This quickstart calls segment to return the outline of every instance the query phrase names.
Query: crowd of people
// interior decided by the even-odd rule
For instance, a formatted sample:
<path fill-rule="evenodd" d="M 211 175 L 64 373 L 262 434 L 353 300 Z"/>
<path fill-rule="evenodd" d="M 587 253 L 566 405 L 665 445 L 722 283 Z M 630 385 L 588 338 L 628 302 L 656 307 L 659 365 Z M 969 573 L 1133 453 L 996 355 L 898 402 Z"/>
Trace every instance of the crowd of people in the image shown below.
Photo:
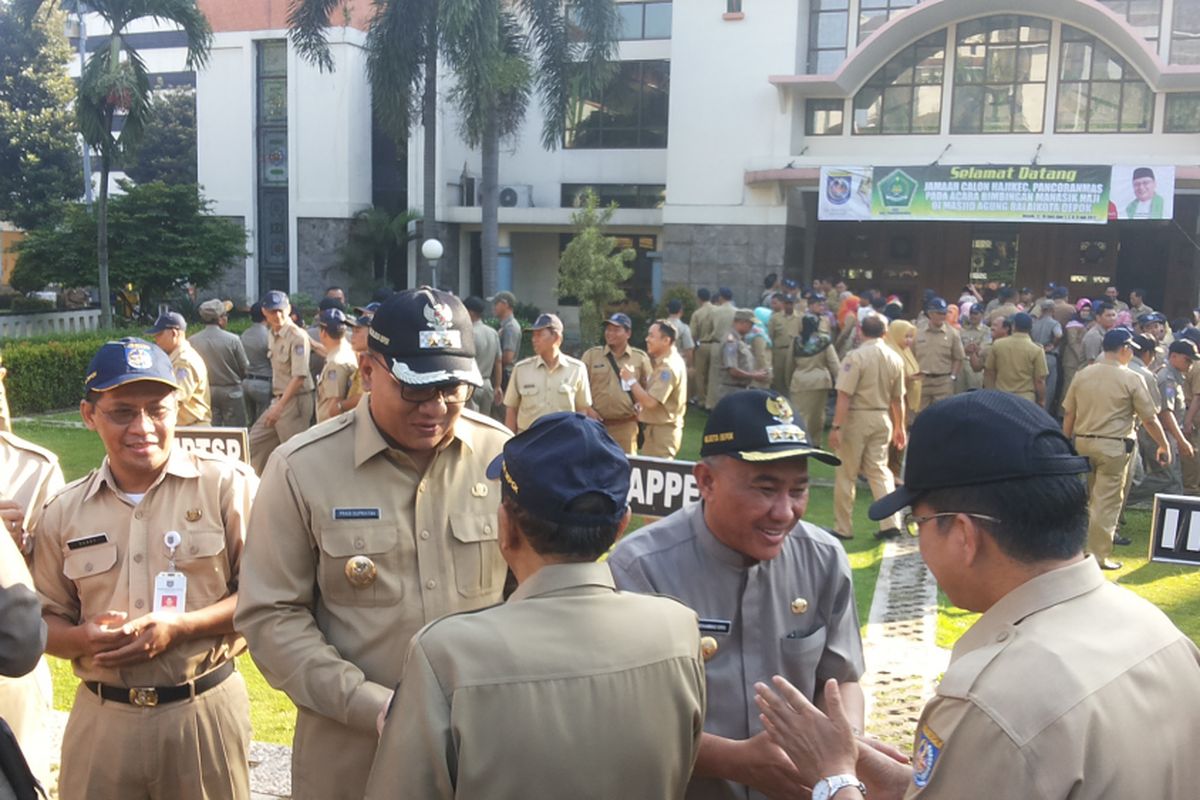
<path fill-rule="evenodd" d="M 1079 342 L 1099 340 L 1099 358 L 1050 384 L 1049 346 L 1065 346 L 1068 328 L 1041 344 L 1032 331 L 1058 307 L 1043 305 L 1036 321 L 1008 291 L 965 310 L 930 295 L 914 323 L 901 319 L 891 298 L 808 292 L 772 280 L 769 313 L 737 308 L 724 288 L 683 322 L 681 303 L 649 327 L 645 352 L 631 345 L 632 320 L 618 313 L 604 321 L 605 343 L 575 359 L 562 352 L 563 321 L 545 313 L 531 324 L 534 356 L 522 360 L 512 294 L 490 298 L 500 331 L 483 323 L 487 302 L 424 287 L 392 294 L 348 315 L 344 296 L 326 296 L 313 332 L 297 325 L 285 293 L 267 292 L 242 338 L 221 330 L 229 308 L 220 300 L 202 305 L 207 331 L 187 338 L 182 316 L 163 314 L 149 334 L 103 344 L 86 373 L 79 414 L 106 448 L 101 466 L 65 487 L 54 454 L 0 431 L 0 599 L 0 633 L 24 647 L 0 667 L 24 684 L 0 683 L 0 715 L 11 722 L 36 774 L 45 775 L 47 689 L 41 651 L 69 660 L 80 680 L 61 747 L 60 798 L 249 798 L 249 697 L 233 658 L 247 650 L 268 681 L 297 705 L 291 781 L 294 798 L 510 798 L 536 796 L 743 798 L 965 797 L 985 788 L 988 797 L 1191 797 L 1200 775 L 1190 751 L 1192 717 L 1200 710 L 1200 651 L 1160 611 L 1104 580 L 1140 421 L 1159 465 L 1188 450 L 1193 394 L 1183 397 L 1198 352 L 1187 324 L 1159 329 L 1147 309 L 1131 331 L 1104 307 Z M 851 569 L 844 549 L 858 476 L 868 478 L 881 535 L 919 534 L 922 555 L 953 603 L 984 615 L 956 646 L 950 668 L 922 717 L 911 758 L 864 733 L 863 656 Z M 694 476 L 702 499 L 627 536 L 631 453 L 677 455 L 691 386 L 692 403 L 708 407 Z M 250 426 L 251 465 L 176 446 L 179 424 L 237 424 Z M 806 522 L 810 459 L 838 468 L 832 531 Z M 1132 767 L 1114 755 L 1127 731 L 1155 729 L 1163 739 Z M 1164 345 L 1166 379 L 1147 378 L 1127 365 Z M 965 391 L 964 370 L 983 374 L 979 391 Z M 207 366 L 216 353 L 228 357 L 228 373 Z"/>

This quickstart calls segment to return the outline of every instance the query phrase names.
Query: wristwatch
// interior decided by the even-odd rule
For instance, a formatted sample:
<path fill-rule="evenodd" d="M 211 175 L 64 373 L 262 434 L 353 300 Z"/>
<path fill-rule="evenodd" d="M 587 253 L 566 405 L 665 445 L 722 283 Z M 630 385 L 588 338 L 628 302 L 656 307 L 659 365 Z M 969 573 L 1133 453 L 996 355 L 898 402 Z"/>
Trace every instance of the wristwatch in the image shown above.
<path fill-rule="evenodd" d="M 841 774 L 823 778 L 815 784 L 812 790 L 812 800 L 830 800 L 842 789 L 848 787 L 856 787 L 862 795 L 866 797 L 866 786 L 853 774 Z"/>

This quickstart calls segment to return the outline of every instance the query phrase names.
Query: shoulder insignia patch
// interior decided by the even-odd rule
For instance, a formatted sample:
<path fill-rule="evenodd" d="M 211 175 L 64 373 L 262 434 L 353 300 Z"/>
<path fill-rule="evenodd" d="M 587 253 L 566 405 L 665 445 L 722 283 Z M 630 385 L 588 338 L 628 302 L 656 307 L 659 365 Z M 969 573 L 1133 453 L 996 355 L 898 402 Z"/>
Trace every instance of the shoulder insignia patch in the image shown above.
<path fill-rule="evenodd" d="M 914 756 L 913 769 L 913 775 L 914 785 L 918 788 L 923 788 L 928 785 L 932 773 L 944 745 L 942 740 L 926 725 L 922 725 Z"/>
<path fill-rule="evenodd" d="M 293 347 L 293 351 L 295 355 L 303 355 L 305 350 L 304 344 L 298 344 Z"/>

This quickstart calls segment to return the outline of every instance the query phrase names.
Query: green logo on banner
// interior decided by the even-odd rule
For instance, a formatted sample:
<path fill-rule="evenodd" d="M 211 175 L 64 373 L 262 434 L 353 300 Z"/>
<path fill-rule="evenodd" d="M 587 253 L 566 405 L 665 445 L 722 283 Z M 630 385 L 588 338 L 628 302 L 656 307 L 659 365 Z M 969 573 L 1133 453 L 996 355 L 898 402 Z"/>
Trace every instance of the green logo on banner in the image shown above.
<path fill-rule="evenodd" d="M 898 208 L 907 207 L 911 204 L 918 187 L 918 182 L 901 169 L 896 169 L 887 175 L 880 184 L 880 193 L 884 206 Z"/>

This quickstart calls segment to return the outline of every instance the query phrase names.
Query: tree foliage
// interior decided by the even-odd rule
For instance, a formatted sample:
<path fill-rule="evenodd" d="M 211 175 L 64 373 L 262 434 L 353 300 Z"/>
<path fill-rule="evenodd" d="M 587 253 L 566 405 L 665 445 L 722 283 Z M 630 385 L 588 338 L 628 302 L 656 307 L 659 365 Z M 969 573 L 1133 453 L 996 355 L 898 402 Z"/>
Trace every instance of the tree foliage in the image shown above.
<path fill-rule="evenodd" d="M 17 17 L 9 0 L 0 0 L 0 217 L 25 229 L 43 223 L 65 200 L 77 198 L 82 192 L 82 170 L 71 110 L 74 87 L 66 70 L 72 54 L 64 33 L 64 16 L 60 11 L 40 18 L 31 26 Z"/>
<path fill-rule="evenodd" d="M 362 210 L 356 213 L 351 225 L 347 242 L 342 251 L 341 256 L 343 270 L 355 280 L 367 286 L 375 286 L 381 281 L 387 287 L 395 286 L 392 267 L 409 241 L 416 236 L 408 231 L 410 223 L 420 218 L 420 212 L 410 210 L 397 213 L 384 208 L 375 207 Z"/>
<path fill-rule="evenodd" d="M 122 182 L 123 195 L 112 197 L 109 210 L 109 235 L 112 281 L 117 285 L 132 284 L 141 295 L 143 309 L 169 296 L 174 290 L 187 284 L 203 287 L 217 280 L 228 265 L 246 256 L 245 230 L 237 222 L 210 214 L 210 203 L 201 196 L 196 185 L 169 185 L 159 182 L 138 185 Z M 97 213 L 76 202 L 68 205 L 60 224 L 33 230 L 18 246 L 18 260 L 13 277 L 13 286 L 27 291 L 54 282 L 69 286 L 94 285 L 97 278 Z"/>
<path fill-rule="evenodd" d="M 616 250 L 617 239 L 603 233 L 617 207 L 615 203 L 601 210 L 597 195 L 590 188 L 583 197 L 584 204 L 571 215 L 576 233 L 564 250 L 560 260 L 559 296 L 572 296 L 580 301 L 581 338 L 585 348 L 599 342 L 605 306 L 625 298 L 621 285 L 631 277 L 633 270 L 625 265 L 637 256 L 633 249 Z"/>
<path fill-rule="evenodd" d="M 195 94 L 192 90 L 172 89 L 153 92 L 142 140 L 123 159 L 122 163 L 126 174 L 138 183 L 161 182 L 171 184 L 197 184 L 197 142 Z"/>

